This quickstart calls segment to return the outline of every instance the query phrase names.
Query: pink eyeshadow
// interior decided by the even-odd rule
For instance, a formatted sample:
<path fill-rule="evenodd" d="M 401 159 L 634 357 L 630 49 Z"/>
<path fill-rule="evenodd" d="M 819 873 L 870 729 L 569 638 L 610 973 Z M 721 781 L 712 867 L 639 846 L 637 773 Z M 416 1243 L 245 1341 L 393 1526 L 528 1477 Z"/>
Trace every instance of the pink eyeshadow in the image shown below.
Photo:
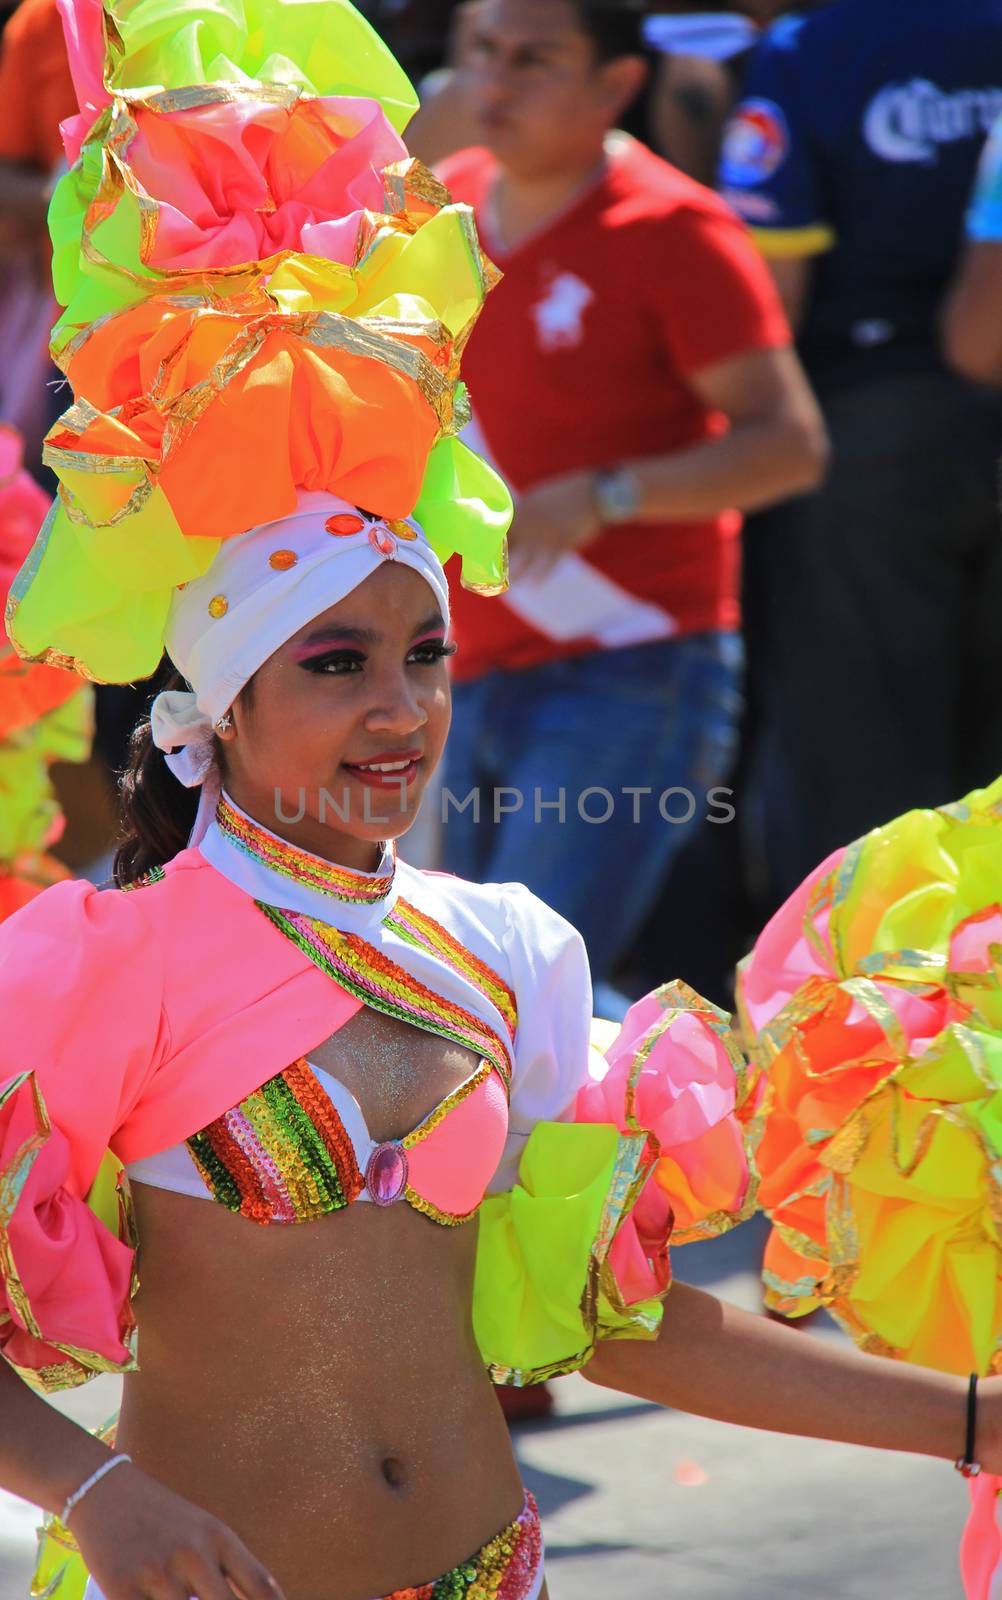
<path fill-rule="evenodd" d="M 357 638 L 333 635 L 328 638 L 292 647 L 289 652 L 290 658 L 297 663 L 327 655 L 339 649 L 350 650 L 361 653 L 365 653 Z"/>

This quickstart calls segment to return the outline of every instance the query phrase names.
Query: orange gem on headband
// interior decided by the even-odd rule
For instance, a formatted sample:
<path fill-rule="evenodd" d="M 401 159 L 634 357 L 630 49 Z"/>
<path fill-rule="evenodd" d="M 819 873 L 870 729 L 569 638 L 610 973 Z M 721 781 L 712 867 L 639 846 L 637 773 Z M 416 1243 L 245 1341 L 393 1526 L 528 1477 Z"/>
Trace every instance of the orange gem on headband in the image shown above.
<path fill-rule="evenodd" d="M 346 537 L 355 535 L 364 529 L 365 523 L 361 517 L 353 514 L 337 514 L 328 518 L 325 523 L 326 531 L 335 536 Z"/>

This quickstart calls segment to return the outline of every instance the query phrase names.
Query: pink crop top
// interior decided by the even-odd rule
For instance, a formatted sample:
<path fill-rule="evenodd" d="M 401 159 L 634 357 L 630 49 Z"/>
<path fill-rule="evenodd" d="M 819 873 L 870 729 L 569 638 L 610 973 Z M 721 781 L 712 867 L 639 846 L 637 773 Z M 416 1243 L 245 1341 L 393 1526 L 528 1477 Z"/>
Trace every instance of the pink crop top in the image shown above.
<path fill-rule="evenodd" d="M 214 1200 L 260 1224 L 309 1221 L 363 1199 L 385 1207 L 403 1199 L 439 1223 L 456 1226 L 475 1215 L 501 1159 L 508 1130 L 508 1098 L 500 1074 L 486 1060 L 405 1137 L 377 1144 L 371 1137 L 360 1106 L 351 1093 L 327 1072 L 301 1058 L 183 1144 L 125 1167 L 130 1180 Z"/>

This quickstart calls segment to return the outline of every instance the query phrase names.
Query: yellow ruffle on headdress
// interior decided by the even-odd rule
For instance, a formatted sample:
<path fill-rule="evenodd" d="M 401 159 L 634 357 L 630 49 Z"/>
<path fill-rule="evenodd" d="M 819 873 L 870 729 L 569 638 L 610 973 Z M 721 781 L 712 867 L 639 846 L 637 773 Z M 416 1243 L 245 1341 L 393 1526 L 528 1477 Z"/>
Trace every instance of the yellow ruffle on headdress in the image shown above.
<path fill-rule="evenodd" d="M 479 248 L 470 208 L 455 205 L 431 174 L 409 158 L 387 113 L 401 126 L 408 101 L 393 59 L 346 0 L 188 6 L 164 3 L 71 3 L 71 52 L 80 99 L 95 117 L 75 165 L 58 186 L 51 210 L 55 287 L 65 310 L 54 330 L 53 354 L 73 385 L 75 403 L 48 434 L 45 457 L 60 478 L 59 499 L 11 596 L 7 623 L 19 652 L 106 681 L 128 681 L 156 670 L 173 589 L 206 572 L 222 541 L 291 511 L 299 488 L 328 490 L 384 518 L 416 517 L 441 560 L 460 556 L 463 582 L 485 593 L 504 588 L 511 499 L 497 475 L 455 437 L 468 418 L 459 360 L 495 274 Z M 307 23 L 326 28 L 322 50 Z M 100 78 L 93 67 L 97 40 L 103 52 Z"/>

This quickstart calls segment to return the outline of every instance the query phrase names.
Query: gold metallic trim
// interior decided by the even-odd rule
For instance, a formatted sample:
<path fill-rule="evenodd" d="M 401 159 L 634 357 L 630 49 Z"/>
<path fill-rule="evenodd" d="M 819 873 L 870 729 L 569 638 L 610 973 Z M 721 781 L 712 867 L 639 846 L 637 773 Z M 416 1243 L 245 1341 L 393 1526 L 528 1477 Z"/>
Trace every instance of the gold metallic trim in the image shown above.
<path fill-rule="evenodd" d="M 52 1126 L 35 1073 L 30 1071 L 15 1076 L 0 1093 L 0 1108 L 28 1084 L 31 1091 L 35 1127 L 0 1174 L 0 1272 L 9 1302 L 26 1332 L 38 1342 L 60 1352 L 68 1360 L 39 1369 L 26 1369 L 12 1362 L 14 1369 L 31 1387 L 45 1394 L 78 1386 L 95 1373 L 122 1373 L 136 1369 L 135 1322 L 127 1306 L 121 1340 L 130 1353 L 124 1363 L 110 1361 L 96 1352 L 58 1341 L 43 1331 L 34 1314 L 27 1291 L 19 1275 L 8 1228 L 22 1196 L 29 1173 L 52 1134 Z M 133 1214 L 124 1171 L 119 1174 L 119 1239 L 135 1251 L 137 1243 Z M 129 1297 L 137 1285 L 134 1271 Z"/>

